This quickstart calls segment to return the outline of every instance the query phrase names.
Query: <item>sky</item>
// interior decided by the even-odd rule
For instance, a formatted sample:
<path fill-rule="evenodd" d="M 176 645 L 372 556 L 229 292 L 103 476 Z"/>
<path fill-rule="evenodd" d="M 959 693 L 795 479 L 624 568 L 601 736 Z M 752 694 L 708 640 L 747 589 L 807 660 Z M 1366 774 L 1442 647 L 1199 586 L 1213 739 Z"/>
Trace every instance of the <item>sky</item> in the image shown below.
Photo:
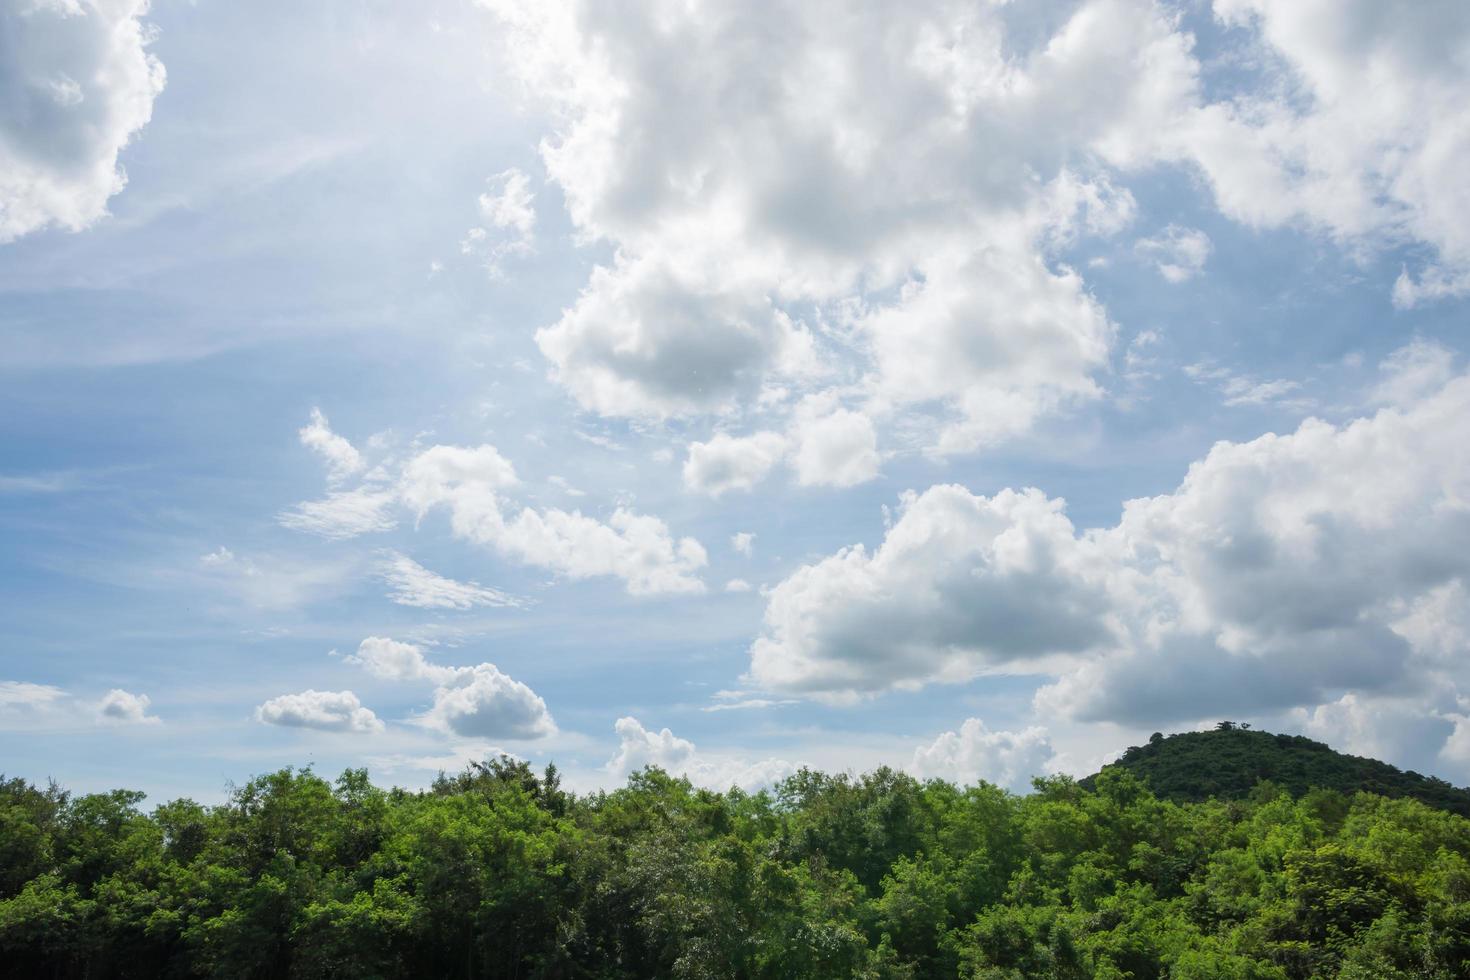
<path fill-rule="evenodd" d="M 9 776 L 216 801 L 252 775 L 286 766 L 367 767 L 377 782 L 414 787 L 498 751 L 558 768 L 579 791 L 612 786 L 650 763 L 714 788 L 768 786 L 802 766 L 1026 786 L 1034 774 L 1086 774 L 1152 734 L 1244 721 L 1470 784 L 1470 99 L 1470 7 L 1458 0 L 1389 5 L 1373 0 L 927 0 L 877 7 L 824 0 L 431 0 L 410 4 L 362 0 L 0 0 L 0 759 Z"/>

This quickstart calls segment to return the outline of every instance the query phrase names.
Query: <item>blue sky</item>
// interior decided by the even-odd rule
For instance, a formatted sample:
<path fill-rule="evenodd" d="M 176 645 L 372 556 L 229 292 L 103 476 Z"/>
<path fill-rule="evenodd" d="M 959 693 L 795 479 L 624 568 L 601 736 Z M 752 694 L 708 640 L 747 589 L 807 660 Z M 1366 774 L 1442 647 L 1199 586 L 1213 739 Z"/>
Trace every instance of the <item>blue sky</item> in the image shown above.
<path fill-rule="evenodd" d="M 654 762 L 709 785 L 762 785 L 803 764 L 1025 784 L 1040 771 L 1087 772 L 1147 734 L 1240 719 L 1470 783 L 1470 323 L 1470 189 L 1457 163 L 1470 148 L 1470 11 L 1447 0 L 1392 17 L 1373 1 L 927 3 L 860 17 L 842 3 L 469 3 L 4 2 L 0 7 L 0 612 L 0 749 L 12 774 L 214 800 L 232 780 L 284 765 L 368 766 L 380 781 L 416 786 L 493 750 L 556 763 L 584 790 Z"/>

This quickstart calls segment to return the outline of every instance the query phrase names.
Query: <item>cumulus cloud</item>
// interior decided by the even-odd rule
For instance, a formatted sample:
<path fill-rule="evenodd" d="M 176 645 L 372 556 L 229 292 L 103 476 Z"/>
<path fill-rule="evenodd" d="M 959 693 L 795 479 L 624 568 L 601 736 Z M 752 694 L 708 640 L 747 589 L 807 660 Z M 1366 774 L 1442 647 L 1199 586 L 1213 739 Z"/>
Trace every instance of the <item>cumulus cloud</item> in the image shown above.
<path fill-rule="evenodd" d="M 431 663 L 420 646 L 382 637 L 367 637 L 345 661 L 361 666 L 378 679 L 403 682 L 424 681 L 435 684 L 432 705 L 418 720 L 427 727 L 458 736 L 515 739 L 536 739 L 556 733 L 556 727 L 543 699 L 524 684 L 509 677 L 489 662 L 463 668 Z"/>
<path fill-rule="evenodd" d="M 554 734 L 556 729 L 545 702 L 526 685 L 509 677 L 492 664 L 484 663 L 472 667 L 459 669 L 448 682 L 436 689 L 432 706 L 422 719 L 426 725 L 461 736 L 515 739 L 535 739 Z"/>
<path fill-rule="evenodd" d="M 1062 503 L 1036 490 L 981 496 L 951 485 L 904 497 L 903 510 L 875 551 L 857 545 L 795 572 L 770 592 L 762 634 L 751 647 L 750 678 L 761 688 L 839 699 L 1001 670 L 1055 676 L 1036 696 L 1036 709 L 1049 716 L 1140 725 L 1279 712 L 1337 702 L 1344 695 L 1424 698 L 1463 687 L 1463 599 L 1470 563 L 1470 376 L 1461 375 L 1415 400 L 1342 425 L 1311 418 L 1292 433 L 1217 444 L 1171 493 L 1126 502 L 1118 525 L 1078 533 L 1064 515 Z"/>
<path fill-rule="evenodd" d="M 97 716 L 99 721 L 118 724 L 158 724 L 161 720 L 156 716 L 147 714 L 151 699 L 146 695 L 135 694 L 119 689 L 111 689 L 97 704 Z"/>
<path fill-rule="evenodd" d="M 493 445 L 470 447 L 436 445 L 422 450 L 400 465 L 388 461 L 367 472 L 361 487 L 332 491 L 320 500 L 303 502 L 277 516 L 284 527 L 338 540 L 395 528 L 394 510 L 406 507 L 421 522 L 431 511 L 444 510 L 454 535 L 492 548 L 505 556 L 576 579 L 603 576 L 621 578 L 630 594 L 699 593 L 706 588 L 698 573 L 708 561 L 704 548 L 693 537 L 674 538 L 664 521 L 619 506 L 605 522 L 576 511 L 515 505 L 510 496 L 520 484 L 513 466 Z M 393 560 L 385 573 L 397 587 L 396 596 L 413 598 L 417 604 L 494 604 L 499 593 L 434 577 L 419 565 Z M 346 456 L 318 412 L 302 435 L 310 431 L 313 446 L 337 459 Z"/>
<path fill-rule="evenodd" d="M 981 719 L 970 718 L 963 723 L 958 731 L 943 732 L 934 741 L 915 750 L 910 769 L 918 777 L 943 779 L 962 785 L 984 781 L 1018 792 L 1028 790 L 1033 777 L 1047 774 L 1055 754 L 1046 730 L 1033 726 L 1018 732 L 989 730 Z"/>
<path fill-rule="evenodd" d="M 797 770 L 797 766 L 783 760 L 771 758 L 753 762 L 743 759 L 698 753 L 693 742 L 676 736 L 667 727 L 655 732 L 646 728 L 635 717 L 618 718 L 614 727 L 619 739 L 619 749 L 603 768 L 619 779 L 648 766 L 655 766 L 675 775 L 687 777 L 692 783 L 714 790 L 727 790 L 733 786 L 749 792 L 771 787 Z"/>
<path fill-rule="evenodd" d="M 786 438 L 775 432 L 762 432 L 750 436 L 734 437 L 721 433 L 706 442 L 691 443 L 683 469 L 683 480 L 687 488 L 717 497 L 730 490 L 749 490 L 762 481 L 784 456 L 787 449 Z"/>
<path fill-rule="evenodd" d="M 703 547 L 690 537 L 675 540 L 662 520 L 619 507 L 605 523 L 573 511 L 525 507 L 509 515 L 499 492 L 516 482 L 512 468 L 490 445 L 473 450 L 438 445 L 419 455 L 404 468 L 403 499 L 421 515 L 439 506 L 447 509 L 455 534 L 493 548 L 530 565 L 547 568 L 575 579 L 602 576 L 620 577 L 632 595 L 701 592 L 705 588 L 697 573 L 708 561 Z"/>
<path fill-rule="evenodd" d="M 729 491 L 754 489 L 783 460 L 793 468 L 798 484 L 844 487 L 866 482 L 877 476 L 880 462 L 874 425 L 869 415 L 843 407 L 831 393 L 805 397 L 794 411 L 787 434 L 765 431 L 737 438 L 721 432 L 708 441 L 691 443 L 682 472 L 686 488 L 717 497 Z"/>
<path fill-rule="evenodd" d="M 791 460 L 799 484 L 844 487 L 866 482 L 878 476 L 879 460 L 873 423 L 867 415 L 842 408 L 831 397 L 809 396 L 797 409 L 792 427 Z"/>
<path fill-rule="evenodd" d="M 835 2 L 624 4 L 615 15 L 586 0 L 481 0 L 504 21 L 508 64 L 557 124 L 540 146 L 547 178 L 561 190 L 577 240 L 612 246 L 575 302 L 536 335 L 556 379 L 585 407 L 607 415 L 656 418 L 749 410 L 776 384 L 806 395 L 859 378 L 859 399 L 828 423 L 899 427 L 937 455 L 974 452 L 1029 431 L 1037 420 L 1098 398 L 1118 330 L 1081 275 L 1057 257 L 1084 237 L 1120 234 L 1138 210 L 1126 181 L 1163 164 L 1201 173 L 1222 213 L 1255 228 L 1293 224 L 1325 232 L 1359 254 L 1415 241 L 1429 247 L 1431 262 L 1402 276 L 1394 292 L 1400 306 L 1470 290 L 1470 193 L 1457 174 L 1470 142 L 1465 46 L 1470 19 L 1457 4 L 1431 4 L 1399 18 L 1372 0 L 1270 4 L 1262 0 L 1219 0 L 1212 6 L 1229 50 L 1203 64 L 1175 6 L 1148 0 L 1085 0 L 1036 14 L 1005 4 L 924 0 L 888 17 Z M 689 484 L 716 494 L 750 485 L 772 469 L 776 434 L 792 437 L 790 418 L 743 437 L 723 436 L 690 447 Z M 1137 246 L 1171 282 L 1200 274 L 1212 247 L 1205 233 L 1173 224 Z M 873 470 L 872 455 L 859 451 L 852 471 L 792 458 L 805 482 L 846 485 Z M 1263 381 L 1240 399 L 1281 399 L 1287 382 Z"/>
<path fill-rule="evenodd" d="M 717 9 L 635 4 L 613 16 L 595 4 L 486 1 L 508 25 L 510 59 L 531 92 L 547 100 L 563 123 L 541 149 L 548 177 L 560 187 L 579 236 L 616 245 L 615 259 L 596 268 L 577 302 L 537 336 L 557 378 L 584 406 L 606 414 L 661 417 L 737 407 L 774 379 L 816 380 L 845 362 L 865 370 L 882 405 L 933 402 L 962 421 L 944 446 L 959 449 L 1024 429 L 1037 415 L 1098 393 L 1091 375 L 1105 365 L 1112 327 L 1077 275 L 1052 263 L 1050 249 L 1081 234 L 1114 234 L 1132 217 L 1133 199 L 1108 173 L 1159 158 L 1161 123 L 1187 108 L 1197 69 L 1171 17 L 1144 0 L 1092 0 L 1053 25 L 1012 16 L 993 4 L 922 3 L 897 17 L 871 17 L 841 3 L 720 4 Z M 935 363 L 944 370 L 917 388 L 903 381 Z M 842 324 L 817 339 L 817 322 Z"/>
<path fill-rule="evenodd" d="M 350 691 L 327 691 L 307 690 L 299 693 L 282 695 L 268 700 L 257 708 L 256 717 L 262 723 L 286 727 L 307 728 L 328 731 L 360 733 L 375 733 L 383 730 L 383 724 L 370 709 L 363 706 L 356 695 Z"/>
<path fill-rule="evenodd" d="M 1212 250 L 1212 242 L 1203 231 L 1170 224 L 1157 236 L 1138 240 L 1135 246 L 1137 251 L 1152 262 L 1162 277 L 1170 283 L 1180 283 L 1192 278 L 1202 271 Z"/>
<path fill-rule="evenodd" d="M 1291 718 L 1306 734 L 1351 754 L 1393 761 L 1400 765 L 1423 771 L 1441 768 L 1443 764 L 1440 758 L 1457 725 L 1455 716 L 1460 710 L 1452 698 L 1441 699 L 1444 703 L 1426 706 L 1422 699 L 1366 696 L 1349 692 L 1338 699 L 1307 709 L 1296 709 Z"/>
<path fill-rule="evenodd" d="M 752 554 L 755 536 L 752 532 L 737 532 L 731 536 L 730 541 L 731 547 L 736 553 L 748 557 Z"/>
<path fill-rule="evenodd" d="M 451 681 L 457 674 L 458 669 L 431 664 L 427 659 L 421 646 L 393 640 L 389 638 L 372 636 L 362 640 L 356 653 L 346 656 L 345 661 L 362 667 L 379 679 L 401 681 L 426 680 L 441 684 Z"/>
<path fill-rule="evenodd" d="M 1221 210 L 1235 219 L 1260 227 L 1298 222 L 1321 228 L 1342 239 L 1368 245 L 1415 239 L 1432 247 L 1436 259 L 1414 275 L 1406 271 L 1395 286 L 1394 301 L 1403 306 L 1470 290 L 1470 191 L 1460 172 L 1470 147 L 1470 108 L 1463 95 L 1470 85 L 1470 62 L 1463 55 L 1470 32 L 1470 9 L 1453 2 L 1420 4 L 1406 12 L 1369 0 L 1311 0 L 1283 5 L 1260 0 L 1214 0 L 1214 13 L 1225 25 L 1248 30 L 1265 56 L 1256 59 L 1261 77 L 1239 97 L 1204 106 L 1177 133 L 1207 177 Z"/>
<path fill-rule="evenodd" d="M 118 164 L 118 153 L 150 119 L 154 100 L 164 86 L 164 66 L 146 50 L 152 31 L 141 19 L 148 11 L 148 0 L 8 0 L 0 5 L 0 90 L 7 94 L 0 111 L 0 244 L 52 225 L 72 231 L 84 229 L 106 214 L 107 200 L 122 189 L 127 180 Z"/>
<path fill-rule="evenodd" d="M 858 544 L 796 572 L 770 592 L 763 634 L 752 647 L 750 675 L 757 687 L 838 697 L 913 686 L 933 680 L 964 681 L 984 669 L 1061 653 L 1080 653 L 1112 642 L 1108 596 L 1088 551 L 1080 545 L 1061 503 L 1036 490 L 1003 491 L 988 499 L 951 484 L 903 497 L 901 514 L 874 552 Z"/>
<path fill-rule="evenodd" d="M 379 564 L 379 574 L 390 587 L 389 599 L 398 604 L 412 607 L 465 610 L 479 606 L 523 606 L 521 601 L 498 590 L 480 585 L 475 582 L 461 582 L 438 575 L 407 556 L 393 551 L 385 551 Z"/>

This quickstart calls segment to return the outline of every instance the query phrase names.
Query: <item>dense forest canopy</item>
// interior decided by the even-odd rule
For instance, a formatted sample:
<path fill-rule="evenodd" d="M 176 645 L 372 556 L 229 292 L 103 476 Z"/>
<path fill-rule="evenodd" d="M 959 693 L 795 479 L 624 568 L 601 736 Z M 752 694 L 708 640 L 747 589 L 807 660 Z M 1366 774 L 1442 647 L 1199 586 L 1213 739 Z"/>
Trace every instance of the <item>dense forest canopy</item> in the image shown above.
<path fill-rule="evenodd" d="M 178 799 L 145 811 L 141 794 L 124 790 L 80 796 L 16 779 L 0 780 L 0 969 L 13 977 L 501 977 L 546 978 L 745 977 L 986 978 L 1449 978 L 1470 974 L 1470 820 L 1414 799 L 1259 783 L 1240 799 L 1179 802 L 1159 797 L 1126 765 L 1108 767 L 1082 785 L 1066 777 L 1040 778 L 1023 797 L 986 784 L 962 788 L 883 769 L 858 777 L 802 771 L 766 793 L 712 793 L 653 769 L 634 774 L 623 789 L 580 796 L 562 790 L 556 771 L 501 757 L 439 779 L 427 792 L 377 789 L 360 769 L 329 781 L 309 771 L 283 770 L 250 780 L 218 807 Z"/>
<path fill-rule="evenodd" d="M 1324 744 L 1301 736 L 1268 733 L 1226 721 L 1212 731 L 1182 733 L 1166 736 L 1155 734 L 1145 746 L 1129 748 L 1113 766 L 1126 769 L 1143 779 L 1157 796 L 1178 801 L 1200 801 L 1211 798 L 1234 799 L 1247 796 L 1262 779 L 1280 784 L 1296 796 L 1316 787 L 1350 793 L 1361 790 L 1392 798 L 1411 798 L 1470 818 L 1470 790 L 1458 788 L 1443 780 L 1403 771 L 1382 761 L 1339 753 Z M 1082 785 L 1091 785 L 1091 776 Z"/>

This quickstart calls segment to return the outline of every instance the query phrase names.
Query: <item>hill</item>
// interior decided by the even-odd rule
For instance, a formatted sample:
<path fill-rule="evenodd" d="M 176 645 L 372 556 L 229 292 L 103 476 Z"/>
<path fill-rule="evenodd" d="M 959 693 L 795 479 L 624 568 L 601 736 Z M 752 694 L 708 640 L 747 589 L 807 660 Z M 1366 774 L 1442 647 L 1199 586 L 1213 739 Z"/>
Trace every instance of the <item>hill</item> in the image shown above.
<path fill-rule="evenodd" d="M 1458 788 L 1443 780 L 1400 769 L 1380 761 L 1337 752 L 1325 744 L 1300 736 L 1274 734 L 1223 721 L 1215 730 L 1162 736 L 1156 733 L 1145 746 L 1130 747 L 1118 760 L 1103 769 L 1125 769 L 1146 782 L 1157 796 L 1178 801 L 1200 802 L 1209 798 L 1238 799 L 1246 797 L 1260 780 L 1270 780 L 1298 796 L 1314 788 L 1334 790 L 1347 794 L 1364 791 L 1391 798 L 1409 798 L 1461 816 L 1470 816 L 1470 790 Z M 1090 789 L 1097 776 L 1080 781 Z"/>

